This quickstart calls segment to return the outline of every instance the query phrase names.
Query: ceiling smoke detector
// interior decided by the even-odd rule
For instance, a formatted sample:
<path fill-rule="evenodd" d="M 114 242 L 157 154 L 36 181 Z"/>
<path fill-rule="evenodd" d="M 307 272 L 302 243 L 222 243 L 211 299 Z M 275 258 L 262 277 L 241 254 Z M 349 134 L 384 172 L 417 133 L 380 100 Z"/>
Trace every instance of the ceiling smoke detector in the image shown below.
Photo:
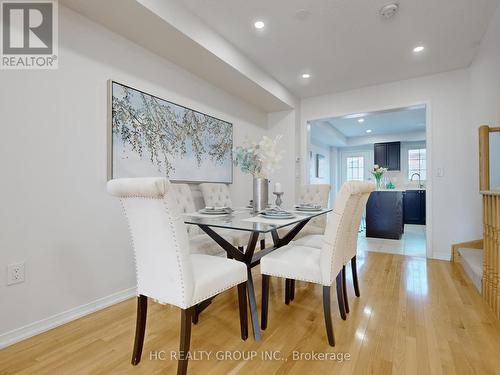
<path fill-rule="evenodd" d="M 300 20 L 304 20 L 310 16 L 311 14 L 311 12 L 309 10 L 305 9 L 298 9 L 295 14 L 296 18 Z"/>
<path fill-rule="evenodd" d="M 392 4 L 388 4 L 382 7 L 379 12 L 382 17 L 386 19 L 389 19 L 393 17 L 397 14 L 399 9 L 399 5 L 396 3 L 390 3 Z"/>

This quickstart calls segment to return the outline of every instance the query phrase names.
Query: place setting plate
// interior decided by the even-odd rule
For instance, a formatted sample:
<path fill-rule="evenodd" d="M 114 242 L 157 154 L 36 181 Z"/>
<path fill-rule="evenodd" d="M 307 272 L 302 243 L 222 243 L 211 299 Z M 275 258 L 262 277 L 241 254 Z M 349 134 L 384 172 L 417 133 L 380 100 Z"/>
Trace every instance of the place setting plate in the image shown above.
<path fill-rule="evenodd" d="M 233 213 L 233 210 L 229 207 L 206 207 L 202 209 L 201 208 L 198 212 L 201 214 L 212 215 L 220 215 L 229 214 Z"/>
<path fill-rule="evenodd" d="M 305 212 L 317 212 L 322 210 L 322 208 L 320 205 L 312 204 L 301 204 L 299 205 L 295 205 L 295 210 Z"/>
<path fill-rule="evenodd" d="M 274 209 L 269 209 L 271 210 L 266 210 L 261 212 L 259 216 L 270 219 L 292 219 L 296 217 L 296 216 L 291 213 L 287 211 Z"/>

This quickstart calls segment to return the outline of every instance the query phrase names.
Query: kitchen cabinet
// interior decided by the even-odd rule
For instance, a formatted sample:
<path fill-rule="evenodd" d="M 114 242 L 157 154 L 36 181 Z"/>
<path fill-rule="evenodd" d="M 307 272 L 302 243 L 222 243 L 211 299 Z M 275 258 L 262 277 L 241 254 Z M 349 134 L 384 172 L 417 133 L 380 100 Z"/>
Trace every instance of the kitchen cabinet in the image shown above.
<path fill-rule="evenodd" d="M 413 224 L 426 225 L 426 190 L 406 190 L 404 198 L 404 224 Z"/>
<path fill-rule="evenodd" d="M 378 143 L 374 144 L 374 163 L 389 170 L 399 171 L 401 165 L 400 161 L 401 157 L 401 142 L 387 142 L 385 143 Z"/>
<path fill-rule="evenodd" d="M 366 208 L 366 236 L 370 237 L 391 239 L 400 240 L 404 230 L 403 215 L 403 191 L 376 191 L 371 193 Z"/>

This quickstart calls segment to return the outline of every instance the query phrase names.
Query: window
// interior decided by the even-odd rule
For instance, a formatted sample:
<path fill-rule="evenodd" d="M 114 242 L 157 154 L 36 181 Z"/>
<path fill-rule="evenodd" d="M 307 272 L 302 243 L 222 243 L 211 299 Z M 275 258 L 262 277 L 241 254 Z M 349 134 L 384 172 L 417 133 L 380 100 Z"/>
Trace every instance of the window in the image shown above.
<path fill-rule="evenodd" d="M 363 181 L 364 177 L 364 157 L 360 156 L 356 156 L 354 157 L 347 157 L 347 181 L 357 180 L 358 181 Z"/>
<path fill-rule="evenodd" d="M 412 149 L 408 150 L 408 179 L 411 180 L 411 176 L 417 172 L 420 176 L 420 180 L 422 181 L 426 180 L 426 148 L 420 149 Z"/>

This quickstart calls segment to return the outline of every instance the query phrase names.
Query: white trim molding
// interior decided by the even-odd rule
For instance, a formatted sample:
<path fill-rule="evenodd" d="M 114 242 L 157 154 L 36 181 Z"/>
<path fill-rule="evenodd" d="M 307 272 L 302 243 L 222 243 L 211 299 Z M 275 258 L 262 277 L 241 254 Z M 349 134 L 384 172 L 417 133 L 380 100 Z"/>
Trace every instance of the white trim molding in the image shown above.
<path fill-rule="evenodd" d="M 23 340 L 47 331 L 90 314 L 97 311 L 118 303 L 130 298 L 136 295 L 136 288 L 133 287 L 98 299 L 88 303 L 68 310 L 38 321 L 31 323 L 27 325 L 2 334 L 0 336 L 0 349 L 4 348 Z"/>

